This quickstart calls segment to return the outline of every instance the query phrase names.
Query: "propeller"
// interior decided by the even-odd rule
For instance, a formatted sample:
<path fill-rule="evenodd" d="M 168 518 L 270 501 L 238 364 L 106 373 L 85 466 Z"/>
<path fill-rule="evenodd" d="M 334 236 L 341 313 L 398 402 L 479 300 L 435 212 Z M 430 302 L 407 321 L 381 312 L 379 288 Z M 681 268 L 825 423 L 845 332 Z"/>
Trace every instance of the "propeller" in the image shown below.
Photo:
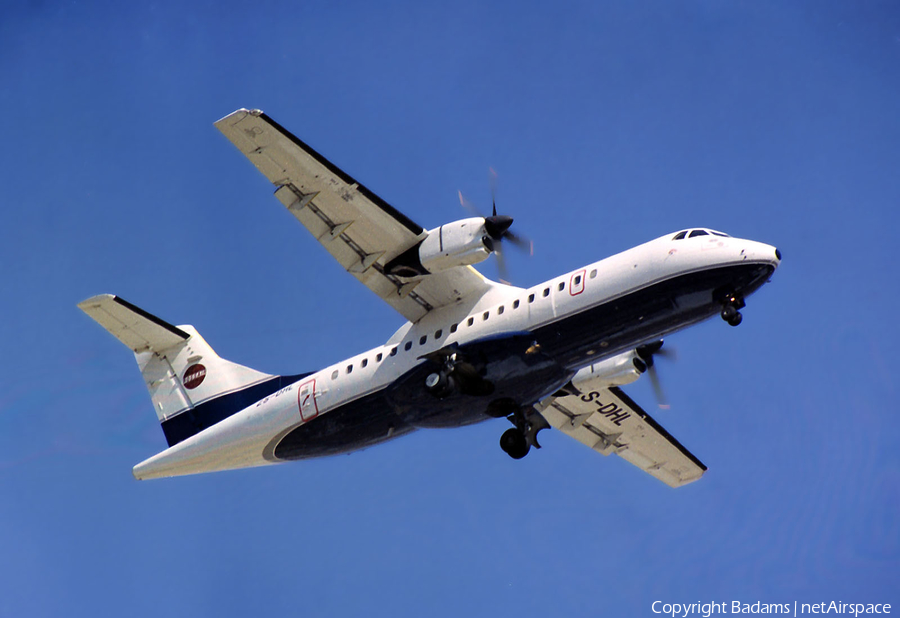
<path fill-rule="evenodd" d="M 639 346 L 634 350 L 645 366 L 649 378 L 659 407 L 663 409 L 669 409 L 670 407 L 662 387 L 656 368 L 655 362 L 655 357 L 659 356 L 673 360 L 676 356 L 674 350 L 670 349 L 662 349 L 663 344 L 663 340 L 660 340 Z"/>
<path fill-rule="evenodd" d="M 490 179 L 492 206 L 492 212 L 491 216 L 485 216 L 470 202 L 462 195 L 461 191 L 458 192 L 460 203 L 464 208 L 473 214 L 483 218 L 485 230 L 492 241 L 493 251 L 497 258 L 498 269 L 501 280 L 508 280 L 508 273 L 502 245 L 503 241 L 509 241 L 519 249 L 528 251 L 529 255 L 533 255 L 533 243 L 528 239 L 509 231 L 514 219 L 506 215 L 498 215 L 496 204 L 497 172 L 490 167 Z"/>

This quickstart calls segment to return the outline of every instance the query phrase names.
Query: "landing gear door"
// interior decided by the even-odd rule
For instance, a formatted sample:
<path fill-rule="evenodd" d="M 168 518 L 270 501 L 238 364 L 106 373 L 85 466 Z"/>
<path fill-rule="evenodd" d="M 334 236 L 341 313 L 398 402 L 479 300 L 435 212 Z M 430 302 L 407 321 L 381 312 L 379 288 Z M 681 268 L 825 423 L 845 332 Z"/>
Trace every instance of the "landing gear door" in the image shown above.
<path fill-rule="evenodd" d="M 299 409 L 302 420 L 306 421 L 310 420 L 318 415 L 318 411 L 316 399 L 316 393 L 315 389 L 316 383 L 315 378 L 301 384 L 298 390 L 298 401 Z"/>

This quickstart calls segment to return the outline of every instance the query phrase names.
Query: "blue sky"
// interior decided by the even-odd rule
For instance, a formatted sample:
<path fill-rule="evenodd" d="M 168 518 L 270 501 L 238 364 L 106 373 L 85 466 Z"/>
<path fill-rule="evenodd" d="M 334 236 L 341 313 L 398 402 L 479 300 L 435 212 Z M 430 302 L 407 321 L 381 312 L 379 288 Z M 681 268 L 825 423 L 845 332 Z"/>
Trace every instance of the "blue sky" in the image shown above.
<path fill-rule="evenodd" d="M 389 615 L 651 616 L 651 602 L 900 602 L 900 423 L 897 399 L 898 209 L 900 193 L 900 10 L 892 2 L 392 3 L 321 2 L 89 3 L 45 1 L 0 8 L 0 170 L 2 292 L 0 403 L 0 615 Z M 271 186 L 211 124 L 238 107 L 259 107 L 425 228 L 463 217 L 456 190 L 485 207 L 489 202 L 488 167 L 499 172 L 498 203 L 535 244 L 535 257 L 509 256 L 513 281 L 524 287 L 677 229 L 700 224 L 779 246 L 786 260 L 769 284 L 749 300 L 743 324 L 734 330 L 717 319 L 671 337 L 680 357 L 660 367 L 673 408 L 654 416 L 710 467 L 702 481 L 675 491 L 616 458 L 603 458 L 562 435 L 541 435 L 545 448 L 515 463 L 497 446 L 503 420 L 457 430 L 425 431 L 361 453 L 281 466 L 152 482 L 134 482 L 130 468 L 165 445 L 131 354 L 74 307 L 78 301 L 101 292 L 115 293 L 174 323 L 191 323 L 223 357 L 275 374 L 313 370 L 385 341 L 402 320 L 346 274 L 271 195 Z M 627 392 L 652 410 L 649 385 L 638 383 Z"/>

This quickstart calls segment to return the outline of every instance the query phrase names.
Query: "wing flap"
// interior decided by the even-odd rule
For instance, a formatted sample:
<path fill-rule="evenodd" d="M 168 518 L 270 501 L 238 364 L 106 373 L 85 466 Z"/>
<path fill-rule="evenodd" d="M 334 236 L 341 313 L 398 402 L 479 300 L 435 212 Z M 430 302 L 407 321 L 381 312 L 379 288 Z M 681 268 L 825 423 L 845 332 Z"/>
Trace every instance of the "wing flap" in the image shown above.
<path fill-rule="evenodd" d="M 619 388 L 613 387 L 608 389 L 554 398 L 538 405 L 538 410 L 552 426 L 603 455 L 615 454 L 672 487 L 679 487 L 699 479 L 707 469 L 704 465 Z"/>

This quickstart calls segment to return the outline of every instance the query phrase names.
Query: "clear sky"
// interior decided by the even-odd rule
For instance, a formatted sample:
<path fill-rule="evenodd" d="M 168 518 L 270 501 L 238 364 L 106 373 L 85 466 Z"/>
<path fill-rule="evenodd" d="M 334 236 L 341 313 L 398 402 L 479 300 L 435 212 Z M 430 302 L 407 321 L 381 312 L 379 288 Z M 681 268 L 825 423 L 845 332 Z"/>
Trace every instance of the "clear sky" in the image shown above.
<path fill-rule="evenodd" d="M 889 602 L 900 612 L 900 425 L 897 382 L 900 170 L 900 7 L 894 2 L 775 2 L 687 1 L 514 3 L 322 2 L 46 2 L 6 3 L 0 11 L 0 174 L 3 360 L 0 375 L 0 616 L 338 616 L 652 616 L 651 602 Z M 509 256 L 513 282 L 524 287 L 683 227 L 706 226 L 777 245 L 785 261 L 770 283 L 750 299 L 740 328 L 714 320 L 669 338 L 678 362 L 659 364 L 673 409 L 652 414 L 710 468 L 703 480 L 676 491 L 614 457 L 604 458 L 562 435 L 541 434 L 545 448 L 516 463 L 497 447 L 505 420 L 462 429 L 424 431 L 351 456 L 162 481 L 135 482 L 130 467 L 166 446 L 131 353 L 74 307 L 94 293 L 113 292 L 175 324 L 193 323 L 222 356 L 270 373 L 308 372 L 383 342 L 401 323 L 400 317 L 347 275 L 271 195 L 272 187 L 211 124 L 238 107 L 259 107 L 425 228 L 463 217 L 456 190 L 483 206 L 489 203 L 488 167 L 499 171 L 498 204 L 535 243 L 535 257 Z M 640 381 L 626 392 L 653 411 L 652 390 Z M 497 276 L 492 260 L 481 271 Z"/>

